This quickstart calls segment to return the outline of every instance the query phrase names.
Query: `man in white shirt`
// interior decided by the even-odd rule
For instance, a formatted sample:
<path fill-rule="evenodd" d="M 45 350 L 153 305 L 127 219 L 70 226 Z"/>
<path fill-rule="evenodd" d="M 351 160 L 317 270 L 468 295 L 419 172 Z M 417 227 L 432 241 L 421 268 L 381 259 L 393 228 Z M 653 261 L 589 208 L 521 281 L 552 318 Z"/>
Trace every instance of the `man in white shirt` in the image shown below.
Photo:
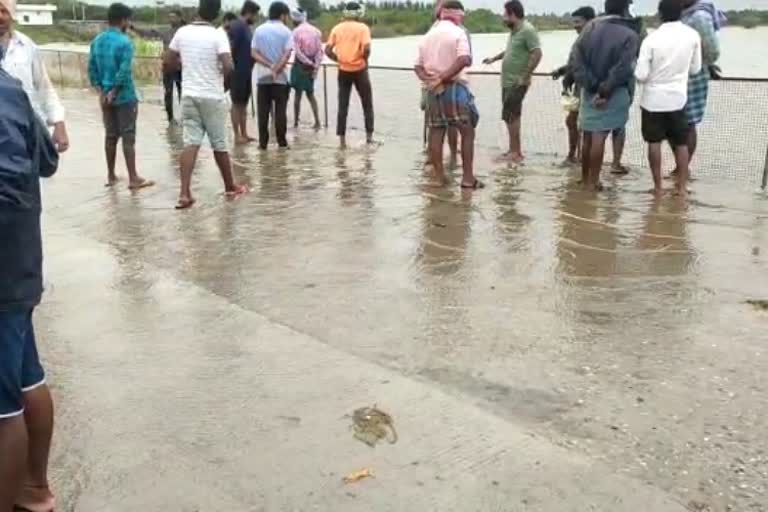
<path fill-rule="evenodd" d="M 16 0 L 0 0 L 0 44 L 5 50 L 1 64 L 3 69 L 20 81 L 36 113 L 45 124 L 53 128 L 52 138 L 59 152 L 64 152 L 70 147 L 64 119 L 64 109 L 54 88 L 49 78 L 37 46 L 30 38 L 15 29 L 14 22 L 16 11 Z"/>
<path fill-rule="evenodd" d="M 228 110 L 223 83 L 224 77 L 230 74 L 233 68 L 230 45 L 226 35 L 212 25 L 220 10 L 220 0 L 201 0 L 199 8 L 200 20 L 180 28 L 169 45 L 167 69 L 181 68 L 184 81 L 181 106 L 183 127 L 184 149 L 180 157 L 181 177 L 181 190 L 176 209 L 183 209 L 192 206 L 195 202 L 191 193 L 191 176 L 203 138 L 207 134 L 214 153 L 214 157 L 224 182 L 226 196 L 233 197 L 245 193 L 248 188 L 234 184 L 228 150 L 226 121 Z"/>
<path fill-rule="evenodd" d="M 700 71 L 702 66 L 701 39 L 697 32 L 681 22 L 682 8 L 679 0 L 662 0 L 659 4 L 659 15 L 662 25 L 642 42 L 635 74 L 637 79 L 643 86 L 641 101 L 643 138 L 648 144 L 648 156 L 654 183 L 653 193 L 658 196 L 662 194 L 661 171 L 661 143 L 666 139 L 674 149 L 676 164 L 678 169 L 676 194 L 683 197 L 687 196 L 687 187 L 689 155 L 687 145 L 689 127 L 685 110 L 689 75 L 694 75 Z"/>

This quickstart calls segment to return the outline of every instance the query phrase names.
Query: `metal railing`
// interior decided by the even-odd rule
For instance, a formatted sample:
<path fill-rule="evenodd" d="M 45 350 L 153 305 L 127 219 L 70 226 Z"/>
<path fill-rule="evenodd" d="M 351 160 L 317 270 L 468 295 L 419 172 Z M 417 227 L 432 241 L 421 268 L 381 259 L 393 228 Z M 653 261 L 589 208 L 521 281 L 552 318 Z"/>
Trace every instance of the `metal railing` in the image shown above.
<path fill-rule="evenodd" d="M 726 78 L 711 82 L 707 113 L 699 129 L 699 144 L 692 166 L 694 175 L 728 178 L 761 185 L 764 190 L 768 184 L 768 79 L 752 78 Z M 373 86 L 377 133 L 389 138 L 420 140 L 423 135 L 423 123 L 419 109 L 421 94 L 420 86 L 410 67 L 369 66 Z M 567 151 L 567 134 L 564 122 L 565 116 L 560 104 L 561 86 L 546 74 L 536 74 L 524 105 L 522 138 L 526 152 L 560 158 Z M 481 117 L 476 139 L 480 147 L 504 147 L 507 134 L 501 120 L 499 73 L 495 71 L 471 71 L 471 85 Z M 55 83 L 66 86 L 88 87 L 87 52 L 44 50 L 42 54 L 50 76 Z M 645 147 L 640 132 L 639 107 L 633 107 L 628 126 L 623 161 L 630 166 L 646 167 Z M 334 64 L 324 64 L 316 85 L 322 93 L 324 123 L 327 128 L 336 115 L 336 68 Z M 135 60 L 134 73 L 137 83 L 142 87 L 159 85 L 161 81 L 159 58 L 138 56 Z M 362 121 L 362 111 L 358 102 L 353 99 L 350 104 L 349 125 L 351 129 L 360 128 Z M 664 161 L 672 163 L 671 152 Z"/>

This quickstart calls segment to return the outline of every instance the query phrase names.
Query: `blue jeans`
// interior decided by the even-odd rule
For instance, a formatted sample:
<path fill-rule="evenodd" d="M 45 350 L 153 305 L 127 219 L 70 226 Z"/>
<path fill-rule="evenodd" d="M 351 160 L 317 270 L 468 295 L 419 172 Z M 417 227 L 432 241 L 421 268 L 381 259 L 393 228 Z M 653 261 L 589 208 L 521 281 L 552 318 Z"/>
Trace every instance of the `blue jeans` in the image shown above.
<path fill-rule="evenodd" d="M 0 311 L 0 419 L 21 415 L 24 411 L 23 400 L 23 393 L 31 390 L 45 383 L 45 373 L 39 360 L 32 321 L 32 309 L 24 311 Z"/>

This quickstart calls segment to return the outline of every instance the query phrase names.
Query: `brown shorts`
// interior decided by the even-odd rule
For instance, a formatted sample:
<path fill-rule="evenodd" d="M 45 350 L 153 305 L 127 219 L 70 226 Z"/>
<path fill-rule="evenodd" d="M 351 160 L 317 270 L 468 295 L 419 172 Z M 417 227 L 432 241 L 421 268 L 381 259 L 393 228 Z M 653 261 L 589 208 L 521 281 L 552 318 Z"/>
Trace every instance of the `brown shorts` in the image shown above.
<path fill-rule="evenodd" d="M 103 121 L 107 139 L 122 139 L 124 144 L 132 145 L 135 144 L 136 132 L 136 125 L 138 110 L 138 101 L 119 105 L 106 105 L 102 107 Z"/>
<path fill-rule="evenodd" d="M 519 85 L 517 86 L 504 87 L 502 91 L 502 120 L 507 122 L 521 117 L 523 101 L 528 90 L 528 85 Z"/>

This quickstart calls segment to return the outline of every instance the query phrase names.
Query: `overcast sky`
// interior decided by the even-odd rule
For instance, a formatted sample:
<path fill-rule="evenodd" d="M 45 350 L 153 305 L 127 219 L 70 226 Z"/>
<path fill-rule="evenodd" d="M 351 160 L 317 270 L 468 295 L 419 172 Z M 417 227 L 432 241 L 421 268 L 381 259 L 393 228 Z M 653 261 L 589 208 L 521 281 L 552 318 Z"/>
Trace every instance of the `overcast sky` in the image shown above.
<path fill-rule="evenodd" d="M 522 0 L 529 13 L 544 13 L 551 12 L 560 13 L 569 12 L 582 5 L 590 5 L 599 9 L 603 2 L 599 0 Z M 768 10 L 768 0 L 715 0 L 716 5 L 723 10 L 733 9 L 738 10 L 751 8 Z M 505 0 L 463 0 L 464 6 L 471 9 L 484 7 L 500 12 Z M 639 14 L 654 13 L 659 0 L 635 0 L 633 11 Z M 128 0 L 127 3 L 134 5 L 153 5 L 155 0 Z M 197 5 L 196 0 L 166 0 L 166 3 L 179 3 L 190 6 Z M 222 0 L 222 4 L 226 7 L 240 6 L 243 2 L 239 0 Z M 256 0 L 264 10 L 272 0 Z M 112 0 L 90 0 L 94 3 L 109 4 Z M 337 0 L 331 0 L 330 4 L 335 4 Z M 289 5 L 295 0 L 288 0 Z"/>

